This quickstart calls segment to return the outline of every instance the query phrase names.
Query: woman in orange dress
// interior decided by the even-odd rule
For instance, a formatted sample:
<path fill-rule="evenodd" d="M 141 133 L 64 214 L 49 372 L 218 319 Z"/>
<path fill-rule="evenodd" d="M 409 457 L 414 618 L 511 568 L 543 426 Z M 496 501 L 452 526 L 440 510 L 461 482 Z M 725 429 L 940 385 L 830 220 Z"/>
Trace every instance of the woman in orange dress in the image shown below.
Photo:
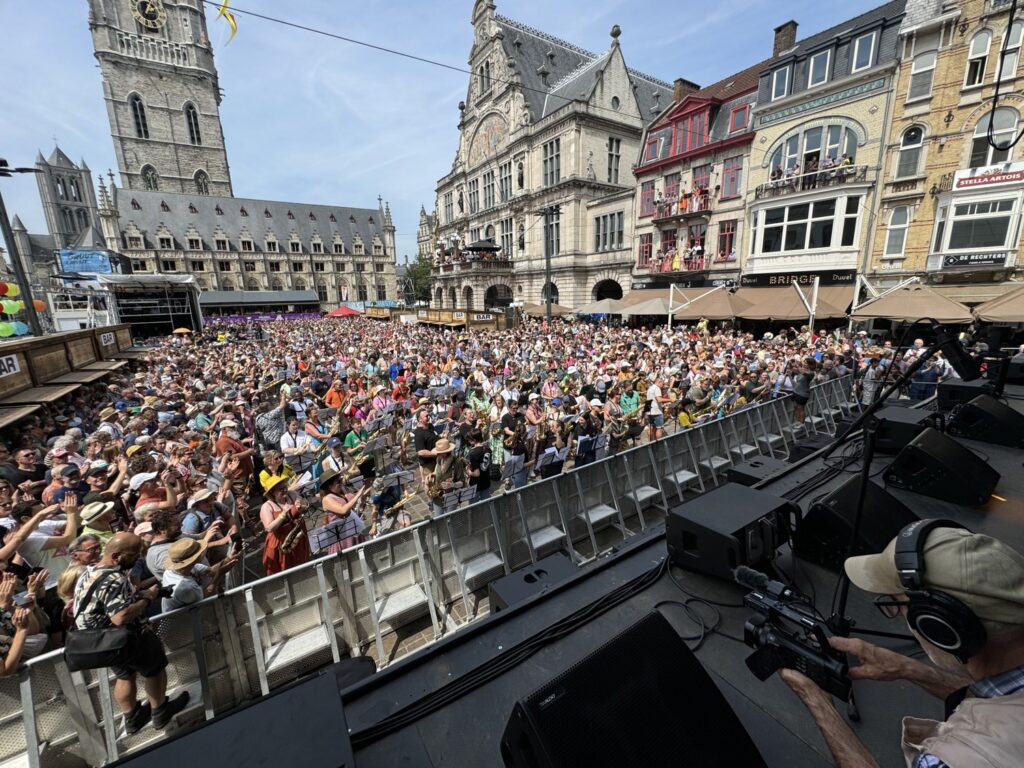
<path fill-rule="evenodd" d="M 260 518 L 266 532 L 264 551 L 262 561 L 266 575 L 271 575 L 307 562 L 310 558 L 310 551 L 304 521 L 300 518 L 307 505 L 306 502 L 294 496 L 287 488 L 288 478 L 278 477 L 269 482 L 265 494 L 267 498 L 260 511 Z M 288 536 L 297 526 L 301 529 L 290 551 L 285 552 L 283 546 Z"/>

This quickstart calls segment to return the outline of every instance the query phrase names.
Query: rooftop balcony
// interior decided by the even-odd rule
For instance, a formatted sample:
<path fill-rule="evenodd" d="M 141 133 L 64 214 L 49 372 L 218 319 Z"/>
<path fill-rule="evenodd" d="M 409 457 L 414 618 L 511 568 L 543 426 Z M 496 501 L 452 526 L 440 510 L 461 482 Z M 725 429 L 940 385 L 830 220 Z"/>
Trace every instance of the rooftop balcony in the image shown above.
<path fill-rule="evenodd" d="M 789 195 L 824 188 L 840 186 L 847 184 L 873 184 L 877 176 L 877 169 L 867 165 L 850 165 L 830 168 L 796 175 L 788 174 L 760 185 L 755 190 L 755 200 Z"/>

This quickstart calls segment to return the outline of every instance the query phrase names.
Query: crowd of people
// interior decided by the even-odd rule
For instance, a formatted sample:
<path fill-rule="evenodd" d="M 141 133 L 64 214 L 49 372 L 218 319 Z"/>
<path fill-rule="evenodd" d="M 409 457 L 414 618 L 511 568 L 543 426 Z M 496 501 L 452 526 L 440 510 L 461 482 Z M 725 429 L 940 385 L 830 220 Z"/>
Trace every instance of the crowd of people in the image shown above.
<path fill-rule="evenodd" d="M 905 354 L 866 334 L 795 329 L 756 336 L 727 327 L 622 327 L 557 320 L 509 330 L 462 330 L 352 318 L 210 324 L 200 336 L 177 335 L 159 341 L 129 370 L 79 391 L 10 428 L 0 444 L 0 563 L 0 674 L 11 674 L 21 661 L 65 643 L 72 628 L 134 626 L 139 641 L 131 663 L 117 669 L 116 697 L 130 732 L 150 721 L 162 728 L 187 701 L 187 694 L 166 700 L 165 658 L 147 623 L 154 614 L 194 603 L 246 578 L 243 560 L 263 576 L 414 523 L 411 501 L 418 498 L 432 514 L 578 466 L 748 403 L 788 394 L 799 422 L 814 382 L 857 373 L 865 402 L 877 394 L 887 369 L 908 364 L 920 342 Z M 926 370 L 937 379 L 956 374 L 940 360 Z M 136 674 L 143 677 L 146 698 L 137 701 Z M 931 381 L 915 381 L 910 394 L 925 392 Z"/>

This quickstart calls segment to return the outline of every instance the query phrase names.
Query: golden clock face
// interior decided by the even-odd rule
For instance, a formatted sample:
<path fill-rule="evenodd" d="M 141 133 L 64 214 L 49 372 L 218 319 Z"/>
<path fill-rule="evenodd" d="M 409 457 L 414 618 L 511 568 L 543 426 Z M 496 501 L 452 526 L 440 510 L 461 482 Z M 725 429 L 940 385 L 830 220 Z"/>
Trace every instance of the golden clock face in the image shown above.
<path fill-rule="evenodd" d="M 148 29 L 156 30 L 161 28 L 166 21 L 166 10 L 160 0 L 134 0 L 132 7 L 132 13 L 137 22 Z"/>

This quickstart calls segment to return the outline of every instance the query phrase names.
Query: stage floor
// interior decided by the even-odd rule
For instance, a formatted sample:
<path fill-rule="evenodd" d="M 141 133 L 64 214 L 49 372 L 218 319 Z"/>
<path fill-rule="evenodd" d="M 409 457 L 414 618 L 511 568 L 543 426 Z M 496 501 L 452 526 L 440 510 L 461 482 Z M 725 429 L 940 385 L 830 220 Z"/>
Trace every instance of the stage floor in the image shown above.
<path fill-rule="evenodd" d="M 671 580 L 664 576 L 652 586 L 533 655 L 528 661 L 430 714 L 420 716 L 375 742 L 356 746 L 356 761 L 360 768 L 407 766 L 502 766 L 498 743 L 514 704 L 657 607 L 681 634 L 693 634 L 696 628 L 678 607 L 665 602 L 685 597 Z M 663 532 L 656 529 L 646 536 L 631 539 L 619 552 L 581 571 L 571 582 L 521 606 L 487 618 L 391 666 L 342 694 L 350 731 L 355 734 L 379 723 L 382 719 L 491 660 L 569 614 L 652 568 L 667 553 Z M 775 677 L 761 684 L 743 664 L 750 650 L 738 642 L 712 633 L 696 654 L 759 746 L 768 766 L 813 767 L 832 765 L 831 757 L 811 718 L 789 689 Z M 1024 550 L 1024 451 L 962 440 L 1002 475 L 993 498 L 984 508 L 974 509 L 890 488 L 890 492 L 921 517 L 949 517 Z M 855 685 L 862 722 L 853 726 L 883 767 L 904 765 L 898 745 L 901 718 L 906 715 L 942 719 L 942 704 L 908 683 L 863 683 Z M 725 602 L 741 602 L 745 589 L 735 584 L 676 569 L 672 572 L 688 591 Z M 836 577 L 826 569 L 800 562 L 796 573 L 802 589 L 815 595 L 818 609 L 828 616 Z M 778 479 L 759 486 L 768 492 L 782 497 L 825 470 L 822 460 L 813 457 Z M 899 632 L 906 628 L 898 622 L 886 622 L 872 606 L 870 597 L 853 588 L 848 611 L 860 626 Z M 724 632 L 740 638 L 750 612 L 742 608 L 721 608 Z M 799 500 L 802 510 L 846 480 L 856 468 L 854 464 Z M 788 574 L 795 573 L 787 547 L 777 562 Z M 885 641 L 889 647 L 909 653 L 919 650 L 909 642 Z M 893 457 L 881 455 L 872 467 L 878 474 Z M 1006 386 L 1007 395 L 1024 398 L 1024 387 Z M 1024 413 L 1024 400 L 1009 399 L 1009 405 Z"/>

